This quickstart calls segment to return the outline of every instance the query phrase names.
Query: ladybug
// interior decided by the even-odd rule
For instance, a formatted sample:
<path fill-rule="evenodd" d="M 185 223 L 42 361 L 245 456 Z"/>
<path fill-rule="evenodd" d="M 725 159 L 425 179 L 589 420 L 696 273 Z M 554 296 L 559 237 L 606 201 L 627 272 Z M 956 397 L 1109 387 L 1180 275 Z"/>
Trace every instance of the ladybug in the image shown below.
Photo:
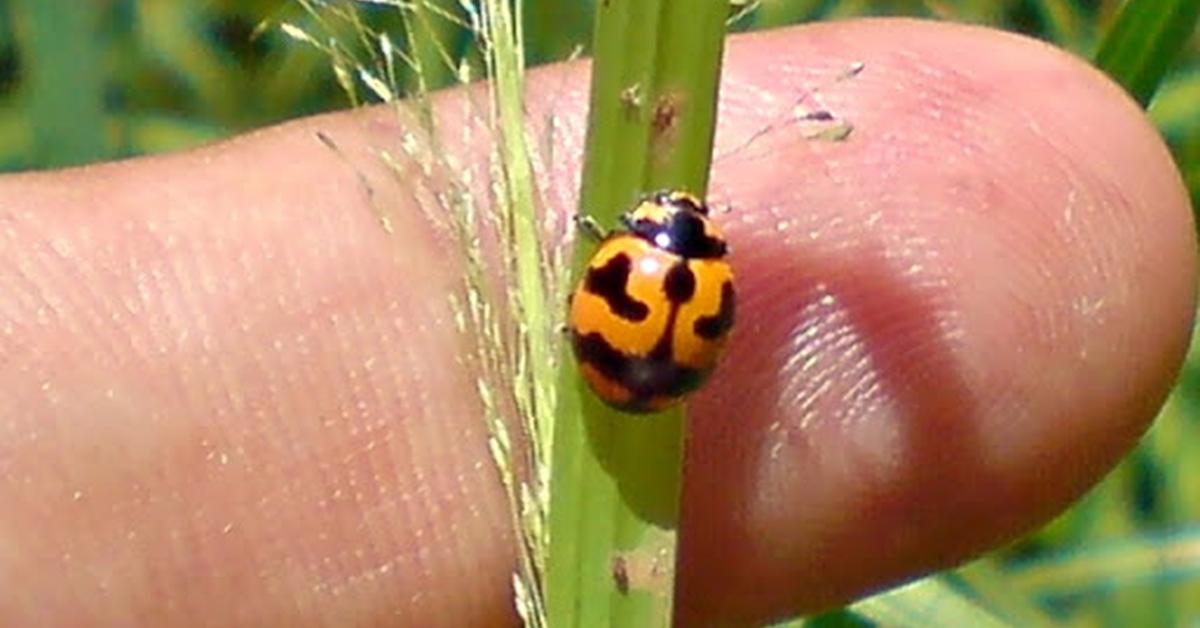
<path fill-rule="evenodd" d="M 677 403 L 700 386 L 720 356 L 734 320 L 735 300 L 732 270 L 726 258 L 727 244 L 704 203 L 688 192 L 661 191 L 646 196 L 620 218 L 621 227 L 606 235 L 584 217 L 579 223 L 601 239 L 570 299 L 568 324 L 573 350 L 581 373 L 593 392 L 609 405 L 628 413 L 658 412 Z"/>

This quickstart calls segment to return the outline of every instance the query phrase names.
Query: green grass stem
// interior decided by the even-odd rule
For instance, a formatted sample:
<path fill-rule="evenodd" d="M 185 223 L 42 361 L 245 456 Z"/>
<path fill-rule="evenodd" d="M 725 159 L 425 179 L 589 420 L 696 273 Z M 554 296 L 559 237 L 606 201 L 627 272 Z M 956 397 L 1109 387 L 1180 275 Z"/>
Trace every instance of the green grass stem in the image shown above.
<path fill-rule="evenodd" d="M 586 390 L 570 360 L 565 360 L 554 439 L 547 602 L 551 626 L 670 626 L 672 614 L 684 428 L 683 413 L 678 409 L 650 416 L 631 416 L 610 409 Z M 607 227 L 645 191 L 662 188 L 680 188 L 703 194 L 707 182 L 724 28 L 730 5 L 718 0 L 613 0 L 597 4 L 590 114 L 580 203 L 581 211 Z M 583 241 L 574 254 L 577 275 L 594 248 Z"/>

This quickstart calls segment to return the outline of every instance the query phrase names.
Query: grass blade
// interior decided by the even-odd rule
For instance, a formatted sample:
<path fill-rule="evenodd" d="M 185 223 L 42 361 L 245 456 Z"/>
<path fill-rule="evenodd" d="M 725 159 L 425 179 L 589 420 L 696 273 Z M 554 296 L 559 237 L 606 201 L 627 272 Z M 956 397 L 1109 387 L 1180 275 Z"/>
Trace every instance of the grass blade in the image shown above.
<path fill-rule="evenodd" d="M 1148 104 L 1170 66 L 1194 31 L 1200 10 L 1200 0 L 1131 0 L 1124 5 L 1102 41 L 1095 58 L 1095 64 L 1128 90 L 1143 107 Z"/>

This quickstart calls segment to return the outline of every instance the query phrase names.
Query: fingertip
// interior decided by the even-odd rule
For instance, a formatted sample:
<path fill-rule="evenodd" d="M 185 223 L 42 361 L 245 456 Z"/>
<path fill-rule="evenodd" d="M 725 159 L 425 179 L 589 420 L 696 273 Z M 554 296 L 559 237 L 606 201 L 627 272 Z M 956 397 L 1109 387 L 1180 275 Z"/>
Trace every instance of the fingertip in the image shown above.
<path fill-rule="evenodd" d="M 1135 441 L 1165 396 L 1187 346 L 1194 308 L 1195 241 L 1188 199 L 1164 145 L 1135 104 L 1101 74 L 1068 54 L 1026 38 L 973 27 L 906 20 L 872 20 L 817 25 L 752 36 L 729 47 L 721 140 L 736 147 L 744 134 L 786 112 L 793 99 L 778 97 L 819 87 L 820 103 L 854 127 L 850 136 L 834 141 L 793 125 L 770 133 L 758 146 L 714 167 L 714 195 L 738 207 L 726 221 L 739 282 L 740 316 L 727 360 L 692 406 L 681 606 L 691 619 L 721 617 L 755 621 L 830 604 L 896 579 L 951 564 L 1048 518 L 1098 478 Z M 850 80 L 830 80 L 855 62 L 865 66 Z"/>

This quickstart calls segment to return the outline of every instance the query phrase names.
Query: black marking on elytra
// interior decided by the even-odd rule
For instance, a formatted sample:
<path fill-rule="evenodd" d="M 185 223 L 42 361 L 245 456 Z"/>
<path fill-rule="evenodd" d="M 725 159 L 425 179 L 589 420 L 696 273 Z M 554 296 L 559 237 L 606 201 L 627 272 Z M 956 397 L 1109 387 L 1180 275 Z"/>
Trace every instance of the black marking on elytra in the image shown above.
<path fill-rule="evenodd" d="M 573 333 L 572 343 L 575 354 L 579 361 L 590 365 L 605 377 L 618 383 L 630 391 L 632 396 L 628 403 L 614 405 L 623 411 L 632 412 L 646 412 L 652 410 L 648 405 L 655 399 L 661 397 L 677 397 L 687 394 L 700 386 L 707 371 L 679 366 L 672 361 L 670 355 L 662 356 L 656 351 L 645 357 L 630 356 L 613 347 L 600 333 L 593 332 L 586 334 Z"/>
<path fill-rule="evenodd" d="M 661 249 L 689 258 L 721 258 L 727 253 L 726 243 L 720 239 L 709 236 L 705 230 L 707 220 L 702 213 L 690 208 L 691 204 L 680 205 L 676 203 L 679 210 L 670 215 L 666 223 L 647 219 L 635 219 L 631 216 L 622 216 L 622 222 L 629 231 Z"/>
<path fill-rule="evenodd" d="M 661 190 L 651 195 L 651 198 L 658 204 L 662 205 L 679 207 L 699 213 L 703 215 L 708 215 L 708 207 L 702 203 L 697 203 L 696 199 L 690 195 L 686 194 L 682 194 L 669 190 Z"/>
<path fill-rule="evenodd" d="M 648 358 L 655 361 L 668 362 L 672 360 L 674 332 L 677 317 L 678 305 L 672 305 L 671 311 L 667 320 L 667 324 L 657 342 L 648 354 Z"/>
<path fill-rule="evenodd" d="M 707 371 L 681 366 L 674 361 L 673 342 L 679 307 L 694 296 L 697 279 L 685 261 L 681 261 L 670 268 L 664 279 L 664 290 L 671 307 L 666 325 L 656 343 L 645 356 L 631 356 L 617 349 L 599 332 L 584 334 L 572 333 L 572 343 L 576 356 L 581 362 L 589 364 L 605 377 L 618 383 L 631 392 L 630 402 L 612 405 L 628 412 L 647 412 L 652 410 L 651 405 L 656 399 L 679 397 L 699 388 Z"/>
<path fill-rule="evenodd" d="M 632 268 L 632 261 L 629 255 L 621 253 L 614 256 L 602 267 L 589 269 L 586 275 L 585 286 L 588 291 L 604 299 L 612 312 L 618 316 L 632 322 L 639 322 L 645 320 L 649 314 L 649 306 L 633 298 L 627 291 L 627 284 Z"/>
<path fill-rule="evenodd" d="M 694 322 L 693 329 L 696 335 L 707 340 L 716 340 L 723 336 L 733 326 L 735 311 L 735 295 L 731 281 L 725 281 L 722 287 L 721 299 L 719 309 L 715 315 L 698 317 Z"/>
<path fill-rule="evenodd" d="M 696 279 L 694 274 L 685 261 L 680 260 L 669 269 L 664 278 L 663 288 L 668 300 L 675 305 L 686 303 L 695 295 Z"/>
<path fill-rule="evenodd" d="M 688 301 L 694 296 L 696 285 L 695 276 L 687 264 L 687 260 L 680 260 L 669 269 L 664 277 L 663 288 L 670 305 L 670 311 L 667 319 L 667 323 L 659 339 L 648 355 L 649 359 L 667 363 L 671 362 L 673 358 L 673 342 L 680 306 Z"/>

